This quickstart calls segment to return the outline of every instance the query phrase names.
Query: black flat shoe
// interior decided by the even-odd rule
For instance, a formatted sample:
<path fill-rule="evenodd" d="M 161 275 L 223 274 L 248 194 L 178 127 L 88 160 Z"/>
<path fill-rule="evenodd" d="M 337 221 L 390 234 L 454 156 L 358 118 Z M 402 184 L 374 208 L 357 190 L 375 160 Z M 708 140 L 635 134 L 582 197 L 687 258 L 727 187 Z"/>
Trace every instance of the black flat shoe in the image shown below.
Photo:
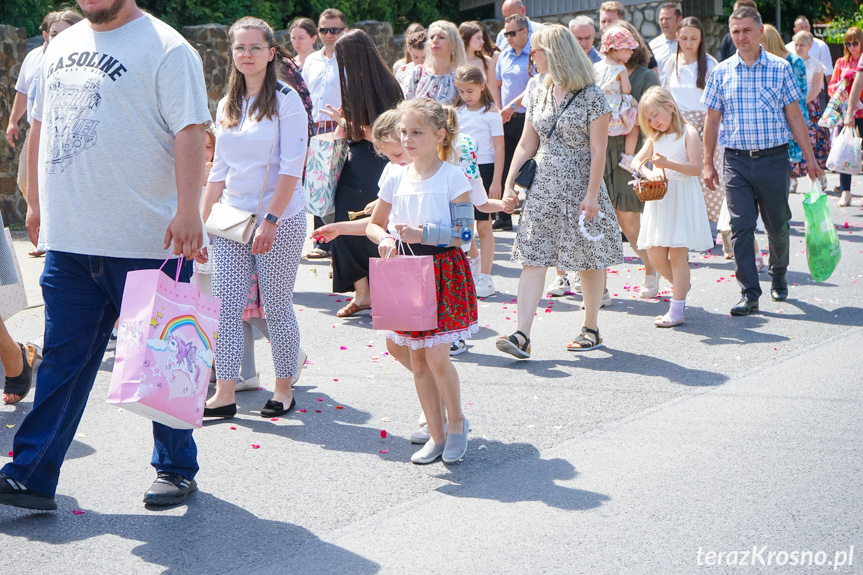
<path fill-rule="evenodd" d="M 235 402 L 227 405 L 215 408 L 206 408 L 205 406 L 203 417 L 217 417 L 229 419 L 234 417 L 237 413 L 237 407 Z"/>
<path fill-rule="evenodd" d="M 730 309 L 731 316 L 744 316 L 759 311 L 759 305 L 757 300 L 751 300 L 743 296 L 738 303 Z"/>
<path fill-rule="evenodd" d="M 290 411 L 295 407 L 296 403 L 295 399 L 293 397 L 291 403 L 285 410 L 283 403 L 278 401 L 270 400 L 267 401 L 264 407 L 260 412 L 261 417 L 276 417 L 287 414 Z"/>

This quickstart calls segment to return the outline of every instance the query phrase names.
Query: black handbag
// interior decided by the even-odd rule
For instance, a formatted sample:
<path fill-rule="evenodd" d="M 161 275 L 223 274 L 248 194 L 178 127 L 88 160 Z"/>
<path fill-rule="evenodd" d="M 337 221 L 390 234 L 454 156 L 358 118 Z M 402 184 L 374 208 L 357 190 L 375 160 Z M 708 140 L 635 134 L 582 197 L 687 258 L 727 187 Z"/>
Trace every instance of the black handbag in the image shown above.
<path fill-rule="evenodd" d="M 535 176 L 537 165 L 534 158 L 530 158 L 521 167 L 515 179 L 515 184 L 525 189 L 529 189 Z M 566 102 L 560 110 L 551 128 L 548 133 L 546 140 L 550 139 L 555 130 L 556 126 L 558 120 L 565 110 L 584 88 L 574 94 L 570 100 Z"/>

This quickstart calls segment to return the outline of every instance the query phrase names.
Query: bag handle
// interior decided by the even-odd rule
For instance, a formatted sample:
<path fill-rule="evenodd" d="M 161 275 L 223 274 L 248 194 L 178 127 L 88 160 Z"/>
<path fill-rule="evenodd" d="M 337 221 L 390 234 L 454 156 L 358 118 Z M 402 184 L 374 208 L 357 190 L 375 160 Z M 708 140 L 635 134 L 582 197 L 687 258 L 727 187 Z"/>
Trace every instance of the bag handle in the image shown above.
<path fill-rule="evenodd" d="M 193 264 L 193 271 L 198 298 L 199 300 L 201 295 L 200 288 L 200 280 L 196 263 L 194 260 L 190 260 Z M 175 288 L 179 283 L 179 276 L 181 272 L 184 258 L 184 255 L 179 255 L 175 275 Z M 160 266 L 159 271 L 163 271 L 164 266 L 172 259 L 172 255 L 169 255 L 164 261 L 162 265 Z"/>
<path fill-rule="evenodd" d="M 267 163 L 267 167 L 259 198 L 257 209 L 255 213 L 255 218 L 260 213 L 262 206 L 263 199 L 268 181 L 268 177 L 275 148 L 279 138 L 279 117 L 276 113 L 275 126 L 275 131 L 274 138 L 269 158 Z"/>

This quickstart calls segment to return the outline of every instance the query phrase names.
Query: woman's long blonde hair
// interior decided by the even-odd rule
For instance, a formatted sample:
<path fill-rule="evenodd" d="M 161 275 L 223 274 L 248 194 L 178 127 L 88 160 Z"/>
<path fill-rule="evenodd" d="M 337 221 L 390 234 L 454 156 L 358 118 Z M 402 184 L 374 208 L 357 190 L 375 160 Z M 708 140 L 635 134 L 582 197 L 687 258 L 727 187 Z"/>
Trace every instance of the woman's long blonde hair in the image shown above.
<path fill-rule="evenodd" d="M 638 119 L 639 125 L 646 138 L 654 141 L 664 134 L 653 129 L 649 123 L 649 114 L 653 111 L 659 109 L 671 110 L 672 122 L 670 127 L 669 134 L 672 131 L 680 136 L 684 135 L 686 123 L 669 90 L 658 86 L 653 86 L 644 92 L 638 104 Z"/>
<path fill-rule="evenodd" d="M 786 48 L 784 43 L 777 29 L 773 26 L 769 24 L 764 24 L 764 33 L 761 39 L 761 44 L 769 53 L 786 60 L 790 53 Z"/>
<path fill-rule="evenodd" d="M 539 31 L 534 33 L 531 38 L 531 45 L 534 50 L 539 49 L 545 52 L 548 63 L 548 73 L 545 80 L 546 85 L 555 84 L 568 92 L 577 91 L 596 82 L 596 76 L 591 62 L 577 43 L 569 29 L 559 24 L 547 24 Z"/>

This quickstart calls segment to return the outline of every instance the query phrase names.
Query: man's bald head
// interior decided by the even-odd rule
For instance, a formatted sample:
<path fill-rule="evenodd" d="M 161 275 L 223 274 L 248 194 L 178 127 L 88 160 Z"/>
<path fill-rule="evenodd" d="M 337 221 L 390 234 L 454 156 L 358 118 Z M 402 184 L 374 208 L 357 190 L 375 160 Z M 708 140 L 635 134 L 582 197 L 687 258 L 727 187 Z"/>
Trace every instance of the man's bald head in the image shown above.
<path fill-rule="evenodd" d="M 515 14 L 526 15 L 526 8 L 524 4 L 521 0 L 505 0 L 501 7 L 501 11 L 504 19 L 509 16 Z"/>

